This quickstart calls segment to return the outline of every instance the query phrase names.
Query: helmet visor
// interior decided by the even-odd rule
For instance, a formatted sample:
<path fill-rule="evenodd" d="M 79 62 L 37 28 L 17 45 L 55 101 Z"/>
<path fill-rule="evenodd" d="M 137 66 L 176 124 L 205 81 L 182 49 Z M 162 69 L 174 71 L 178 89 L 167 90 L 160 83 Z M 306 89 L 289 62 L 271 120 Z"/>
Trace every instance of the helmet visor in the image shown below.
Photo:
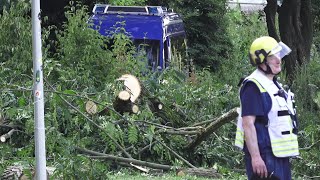
<path fill-rule="evenodd" d="M 281 59 L 285 56 L 289 54 L 292 50 L 284 43 L 283 42 L 279 42 L 277 46 L 270 51 L 269 55 L 276 55 Z"/>

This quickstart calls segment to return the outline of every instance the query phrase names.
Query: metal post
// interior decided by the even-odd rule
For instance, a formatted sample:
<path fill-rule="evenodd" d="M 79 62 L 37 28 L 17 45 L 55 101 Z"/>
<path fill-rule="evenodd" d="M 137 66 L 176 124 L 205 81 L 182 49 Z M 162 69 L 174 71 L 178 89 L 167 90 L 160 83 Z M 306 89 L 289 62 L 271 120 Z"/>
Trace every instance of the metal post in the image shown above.
<path fill-rule="evenodd" d="M 43 88 L 42 55 L 41 29 L 40 18 L 40 0 L 32 0 L 32 44 L 33 68 L 34 94 L 34 107 L 35 129 L 35 146 L 36 168 L 36 180 L 47 180 L 46 167 L 46 161 L 45 138 L 44 114 L 44 99 Z"/>

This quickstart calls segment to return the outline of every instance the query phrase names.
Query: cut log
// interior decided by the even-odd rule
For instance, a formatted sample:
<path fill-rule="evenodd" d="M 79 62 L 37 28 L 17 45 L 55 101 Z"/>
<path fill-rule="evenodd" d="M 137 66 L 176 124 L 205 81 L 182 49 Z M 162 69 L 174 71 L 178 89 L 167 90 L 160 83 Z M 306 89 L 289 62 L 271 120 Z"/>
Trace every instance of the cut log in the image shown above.
<path fill-rule="evenodd" d="M 136 114 L 139 112 L 139 107 L 138 106 L 134 104 L 135 105 L 132 105 L 131 111 Z"/>
<path fill-rule="evenodd" d="M 10 138 L 15 130 L 13 129 L 12 129 L 7 133 L 5 134 L 0 137 L 1 142 L 4 142 L 2 143 L 6 142 L 6 140 Z"/>
<path fill-rule="evenodd" d="M 120 99 L 120 100 L 125 102 L 128 101 L 129 101 L 130 97 L 130 93 L 129 92 L 124 90 L 125 91 L 120 91 L 118 95 L 118 99 Z"/>
<path fill-rule="evenodd" d="M 87 113 L 91 115 L 95 115 L 97 114 L 101 116 L 109 115 L 110 111 L 110 108 L 107 106 L 103 107 L 103 109 L 99 111 L 98 110 L 98 106 L 95 102 L 91 101 L 87 101 L 85 105 L 85 109 Z"/>
<path fill-rule="evenodd" d="M 135 114 L 139 112 L 139 107 L 130 100 L 131 95 L 130 94 L 129 92 L 124 90 L 125 91 L 120 91 L 118 95 L 113 103 L 113 106 L 115 110 L 121 114 L 126 113 L 124 112 L 134 113 L 136 113 Z"/>
<path fill-rule="evenodd" d="M 142 96 L 147 102 L 148 106 L 155 116 L 160 117 L 162 124 L 169 124 L 178 127 L 184 126 L 188 123 L 185 122 L 192 121 L 189 117 L 174 103 L 168 105 L 164 105 L 160 100 L 160 99 L 152 95 L 152 93 L 134 76 L 129 74 L 125 74 L 116 80 L 123 80 L 125 88 L 124 91 L 130 92 L 130 101 L 133 103 L 125 102 L 116 102 L 119 101 L 120 92 L 117 98 L 114 102 L 114 109 L 121 114 L 125 112 L 133 113 L 137 113 L 139 110 L 132 104 L 136 101 L 139 96 Z"/>
<path fill-rule="evenodd" d="M 139 80 L 134 76 L 130 74 L 125 74 L 116 80 L 122 80 L 124 84 L 125 88 L 125 92 L 126 91 L 130 93 L 130 100 L 131 102 L 135 102 L 139 96 L 141 92 L 141 88 Z"/>
<path fill-rule="evenodd" d="M 185 147 L 186 150 L 191 151 L 203 141 L 208 137 L 215 131 L 219 128 L 226 123 L 231 121 L 235 119 L 238 115 L 237 110 L 237 108 L 235 108 L 224 114 L 220 117 L 216 119 L 206 127 L 204 131 L 198 135 L 196 137 L 192 142 Z"/>
<path fill-rule="evenodd" d="M 97 105 L 92 101 L 87 101 L 86 104 L 85 109 L 86 107 L 86 112 L 91 115 L 98 113 L 97 112 Z"/>

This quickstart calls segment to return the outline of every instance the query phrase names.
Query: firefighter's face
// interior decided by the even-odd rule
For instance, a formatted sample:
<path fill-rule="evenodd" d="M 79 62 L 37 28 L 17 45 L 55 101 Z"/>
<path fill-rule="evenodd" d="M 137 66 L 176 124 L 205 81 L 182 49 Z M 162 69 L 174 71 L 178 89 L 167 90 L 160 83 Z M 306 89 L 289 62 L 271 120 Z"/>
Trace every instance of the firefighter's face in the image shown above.
<path fill-rule="evenodd" d="M 277 54 L 271 55 L 270 54 L 267 58 L 267 63 L 270 67 L 272 71 L 273 74 L 277 74 L 281 72 L 281 60 L 280 55 L 278 52 Z"/>

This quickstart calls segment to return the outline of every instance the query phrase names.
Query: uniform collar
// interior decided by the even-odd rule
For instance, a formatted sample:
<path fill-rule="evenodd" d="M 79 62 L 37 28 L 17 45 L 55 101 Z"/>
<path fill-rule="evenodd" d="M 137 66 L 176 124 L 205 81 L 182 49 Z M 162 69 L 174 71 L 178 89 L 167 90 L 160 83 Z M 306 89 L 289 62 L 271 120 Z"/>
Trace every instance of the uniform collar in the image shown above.
<path fill-rule="evenodd" d="M 256 78 L 258 78 L 260 82 L 264 84 L 269 84 L 267 85 L 271 84 L 274 84 L 273 80 L 271 80 L 267 77 L 265 73 L 258 69 L 256 69 L 251 75 L 255 77 Z"/>

